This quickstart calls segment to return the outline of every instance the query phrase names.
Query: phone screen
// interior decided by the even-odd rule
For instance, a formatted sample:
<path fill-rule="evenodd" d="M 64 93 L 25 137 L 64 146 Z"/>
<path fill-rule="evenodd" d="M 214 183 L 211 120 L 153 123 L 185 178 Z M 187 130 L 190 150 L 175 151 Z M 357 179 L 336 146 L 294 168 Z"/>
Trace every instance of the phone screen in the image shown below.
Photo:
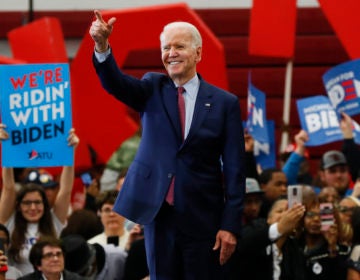
<path fill-rule="evenodd" d="M 334 224 L 334 219 L 333 204 L 331 203 L 321 203 L 320 206 L 320 212 L 321 226 L 321 230 L 323 231 L 327 231 L 330 227 L 330 226 Z"/>
<path fill-rule="evenodd" d="M 3 253 L 3 254 L 7 253 L 5 251 L 4 241 L 5 242 L 3 238 L 0 238 L 0 249 Z M 6 265 L 4 265 L 0 267 L 0 272 L 4 272 L 8 271 L 8 266 Z"/>
<path fill-rule="evenodd" d="M 91 185 L 92 179 L 90 173 L 85 173 L 81 174 L 81 179 L 84 185 L 87 186 Z"/>

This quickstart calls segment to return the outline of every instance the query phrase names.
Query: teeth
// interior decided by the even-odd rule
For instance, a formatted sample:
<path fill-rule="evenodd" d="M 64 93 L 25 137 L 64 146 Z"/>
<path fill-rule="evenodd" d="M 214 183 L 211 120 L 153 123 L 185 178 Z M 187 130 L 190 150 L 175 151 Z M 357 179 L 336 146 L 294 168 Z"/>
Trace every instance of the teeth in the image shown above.
<path fill-rule="evenodd" d="M 173 65 L 178 64 L 180 62 L 171 62 L 168 64 Z"/>

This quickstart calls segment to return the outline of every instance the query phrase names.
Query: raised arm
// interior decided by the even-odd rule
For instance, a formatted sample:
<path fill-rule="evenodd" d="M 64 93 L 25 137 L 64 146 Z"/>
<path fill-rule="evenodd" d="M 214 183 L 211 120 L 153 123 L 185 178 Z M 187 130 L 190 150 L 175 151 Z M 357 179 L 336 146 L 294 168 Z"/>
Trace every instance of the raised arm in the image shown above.
<path fill-rule="evenodd" d="M 54 213 L 60 221 L 61 223 L 65 223 L 66 221 L 70 204 L 72 188 L 73 188 L 74 180 L 75 175 L 74 166 L 64 166 L 61 173 L 60 182 L 60 188 L 55 201 L 53 208 Z M 75 133 L 75 129 L 72 128 L 69 133 L 69 136 L 67 140 L 69 146 L 73 146 L 75 149 L 79 143 L 79 139 Z"/>
<path fill-rule="evenodd" d="M 0 223 L 5 224 L 7 220 L 8 220 L 15 209 L 16 193 L 15 186 L 15 182 L 13 168 L 9 167 L 2 167 L 2 182 L 3 184 L 0 199 Z M 7 140 L 9 137 L 8 133 L 5 130 L 5 125 L 0 122 L 0 140 L 3 141 Z"/>
<path fill-rule="evenodd" d="M 96 20 L 92 22 L 92 24 L 89 31 L 90 36 L 91 36 L 95 43 L 95 50 L 100 53 L 105 52 L 109 47 L 109 43 L 108 39 L 111 33 L 113 28 L 113 24 L 115 23 L 116 19 L 115 17 L 110 18 L 108 22 L 105 22 L 100 12 L 101 11 L 95 10 L 94 13 L 96 17 Z"/>

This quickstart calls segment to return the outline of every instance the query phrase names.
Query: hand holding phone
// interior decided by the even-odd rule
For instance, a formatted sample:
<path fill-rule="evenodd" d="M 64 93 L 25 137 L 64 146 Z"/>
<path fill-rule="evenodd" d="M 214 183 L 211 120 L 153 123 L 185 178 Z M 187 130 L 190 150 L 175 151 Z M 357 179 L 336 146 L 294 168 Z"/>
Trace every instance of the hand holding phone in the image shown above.
<path fill-rule="evenodd" d="M 92 182 L 92 178 L 90 174 L 91 173 L 86 172 L 88 173 L 85 173 L 81 174 L 81 179 L 83 183 L 86 187 L 90 186 Z"/>
<path fill-rule="evenodd" d="M 295 203 L 302 204 L 302 186 L 300 185 L 289 185 L 287 190 L 288 202 L 288 207 L 289 209 L 292 208 Z"/>
<path fill-rule="evenodd" d="M 4 241 L 5 243 L 4 239 L 0 238 L 0 249 L 3 253 L 1 256 L 0 254 L 0 258 L 4 255 L 5 257 L 5 250 Z M 8 271 L 8 268 L 7 264 L 5 265 L 0 265 L 0 272 L 4 272 Z M 0 259 L 0 264 L 1 262 L 2 264 L 2 259 Z"/>

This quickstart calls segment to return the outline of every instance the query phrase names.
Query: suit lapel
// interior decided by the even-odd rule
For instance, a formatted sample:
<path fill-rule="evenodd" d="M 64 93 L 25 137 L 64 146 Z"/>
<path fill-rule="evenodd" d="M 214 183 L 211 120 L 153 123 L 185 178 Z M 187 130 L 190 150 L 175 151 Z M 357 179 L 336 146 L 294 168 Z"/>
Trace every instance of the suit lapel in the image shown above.
<path fill-rule="evenodd" d="M 162 92 L 162 98 L 165 109 L 166 112 L 175 131 L 177 135 L 177 136 L 181 138 L 182 132 L 181 134 L 180 120 L 178 111 L 177 98 L 177 93 L 176 89 L 172 83 L 168 83 L 163 87 Z"/>
<path fill-rule="evenodd" d="M 191 140 L 195 133 L 199 128 L 210 110 L 211 110 L 212 102 L 212 94 L 204 82 L 201 82 L 199 90 L 195 104 L 194 112 L 192 121 L 188 136 L 185 140 L 184 144 L 185 144 Z"/>

